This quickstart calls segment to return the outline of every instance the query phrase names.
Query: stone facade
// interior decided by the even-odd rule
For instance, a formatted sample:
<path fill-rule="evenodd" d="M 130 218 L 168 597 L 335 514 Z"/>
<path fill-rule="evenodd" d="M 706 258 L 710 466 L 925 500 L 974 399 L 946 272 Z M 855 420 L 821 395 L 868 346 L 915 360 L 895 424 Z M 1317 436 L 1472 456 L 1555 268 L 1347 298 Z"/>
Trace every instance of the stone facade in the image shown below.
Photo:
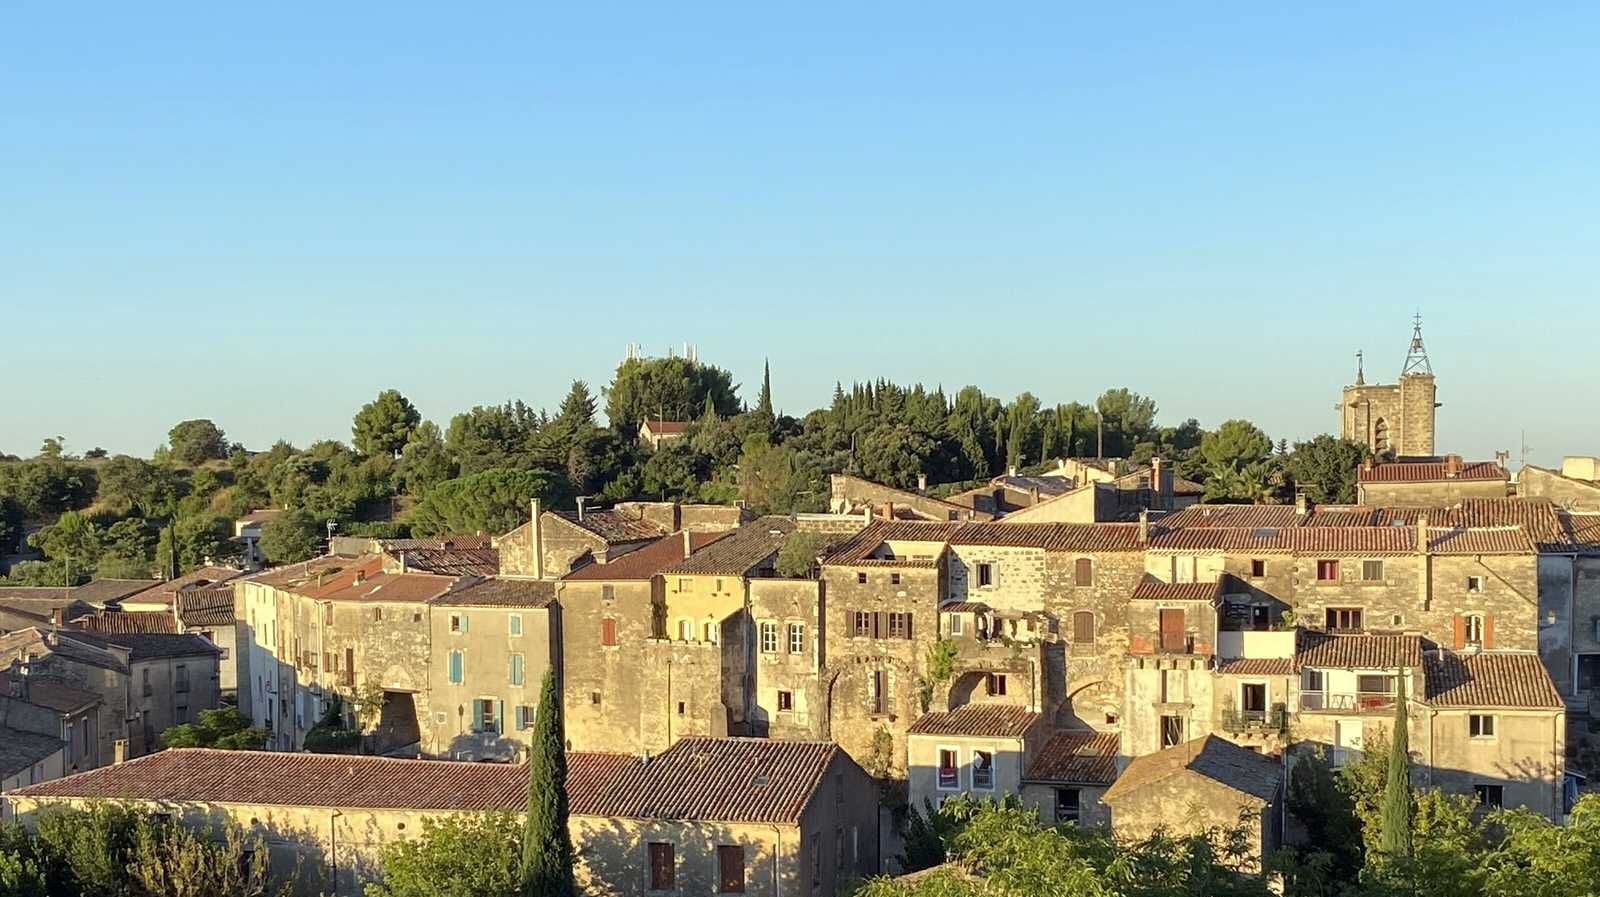
<path fill-rule="evenodd" d="M 559 595 L 561 618 L 560 646 L 565 731 L 570 749 L 584 751 L 614 750 L 634 754 L 665 749 L 665 722 L 673 715 L 674 693 L 668 686 L 665 667 L 659 663 L 651 643 L 657 639 L 655 609 L 661 602 L 661 579 L 562 582 Z M 604 620 L 614 620 L 616 646 L 603 643 Z M 664 733 L 646 742 L 645 730 Z"/>
<path fill-rule="evenodd" d="M 532 727 L 545 674 L 559 669 L 560 615 L 556 608 L 485 606 L 446 599 L 429 607 L 430 656 L 426 689 L 414 695 L 418 707 L 422 750 L 426 755 L 462 760 L 517 759 Z"/>
<path fill-rule="evenodd" d="M 1027 759 L 1043 740 L 1045 726 L 1035 725 L 1024 737 L 1006 737 L 912 733 L 908 739 L 908 799 L 911 806 L 922 812 L 926 806 L 938 807 L 945 798 L 965 793 L 980 798 L 997 798 L 1022 795 Z M 941 774 L 941 753 L 954 752 L 956 762 L 954 779 L 945 779 Z M 981 752 L 990 758 L 987 786 L 979 781 L 974 755 Z"/>
<path fill-rule="evenodd" d="M 1279 848 L 1282 842 L 1282 816 L 1281 797 L 1266 800 L 1237 790 L 1207 776 L 1184 770 L 1123 793 L 1113 792 L 1104 799 L 1110 809 L 1112 830 L 1121 839 L 1144 840 L 1161 828 L 1174 835 L 1200 834 L 1213 830 L 1229 830 L 1242 825 L 1246 830 L 1253 861 L 1257 862 Z"/>
<path fill-rule="evenodd" d="M 1525 464 L 1517 473 L 1516 488 L 1518 496 L 1524 497 L 1545 498 L 1562 507 L 1582 511 L 1600 511 L 1600 482 L 1568 476 L 1558 472 Z"/>
<path fill-rule="evenodd" d="M 1432 373 L 1408 373 L 1401 376 L 1397 384 L 1359 384 L 1344 387 L 1340 407 L 1341 437 L 1366 445 L 1373 453 L 1400 456 L 1431 456 L 1435 454 L 1436 386 Z"/>
<path fill-rule="evenodd" d="M 820 673 L 825 649 L 823 627 L 824 583 L 819 580 L 756 579 L 749 582 L 750 610 L 757 636 L 753 683 L 752 733 L 756 735 L 791 740 L 821 739 L 825 715 Z"/>

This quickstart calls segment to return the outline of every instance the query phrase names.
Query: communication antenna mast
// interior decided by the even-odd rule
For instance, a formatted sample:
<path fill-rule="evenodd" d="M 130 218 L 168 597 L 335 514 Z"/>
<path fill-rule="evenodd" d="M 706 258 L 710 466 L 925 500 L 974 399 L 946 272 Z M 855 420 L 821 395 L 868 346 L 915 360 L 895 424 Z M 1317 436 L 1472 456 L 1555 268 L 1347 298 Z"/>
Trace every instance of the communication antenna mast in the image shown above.
<path fill-rule="evenodd" d="M 1421 317 L 1419 311 L 1414 317 L 1414 329 L 1405 363 L 1402 371 L 1402 375 L 1415 373 L 1433 375 L 1431 364 L 1426 353 L 1421 332 Z"/>

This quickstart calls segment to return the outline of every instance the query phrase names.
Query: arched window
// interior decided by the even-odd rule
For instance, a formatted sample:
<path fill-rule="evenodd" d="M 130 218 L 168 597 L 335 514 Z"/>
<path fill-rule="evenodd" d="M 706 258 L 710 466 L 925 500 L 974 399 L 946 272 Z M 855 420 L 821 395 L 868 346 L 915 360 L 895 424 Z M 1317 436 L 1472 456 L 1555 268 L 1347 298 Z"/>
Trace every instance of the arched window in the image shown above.
<path fill-rule="evenodd" d="M 1382 453 L 1389 450 L 1389 437 L 1387 424 L 1384 418 L 1378 418 L 1374 425 L 1373 434 L 1374 453 Z"/>
<path fill-rule="evenodd" d="M 1080 644 L 1092 644 L 1095 640 L 1095 619 L 1092 611 L 1078 611 L 1073 614 L 1073 642 Z"/>

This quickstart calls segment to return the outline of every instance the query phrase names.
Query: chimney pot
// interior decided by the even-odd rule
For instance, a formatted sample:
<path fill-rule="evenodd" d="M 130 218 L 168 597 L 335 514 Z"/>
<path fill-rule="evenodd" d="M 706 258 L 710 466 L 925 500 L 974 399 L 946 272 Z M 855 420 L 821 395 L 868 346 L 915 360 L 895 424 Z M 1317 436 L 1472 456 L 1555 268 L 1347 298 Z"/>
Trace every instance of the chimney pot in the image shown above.
<path fill-rule="evenodd" d="M 126 739 L 118 739 L 114 741 L 113 750 L 113 764 L 120 764 L 126 761 L 127 757 L 127 748 L 128 744 Z"/>
<path fill-rule="evenodd" d="M 919 493 L 925 493 L 927 490 L 927 475 L 924 473 L 918 473 L 918 489 Z"/>
<path fill-rule="evenodd" d="M 579 495 L 576 500 L 577 518 L 580 522 L 584 519 L 585 507 L 585 496 Z"/>
<path fill-rule="evenodd" d="M 1138 523 L 1138 541 L 1142 544 L 1147 544 L 1149 539 L 1149 513 L 1148 509 L 1142 509 L 1139 514 Z"/>
<path fill-rule="evenodd" d="M 1303 516 L 1308 513 L 1308 498 L 1306 493 L 1302 490 L 1297 490 L 1295 496 L 1295 505 L 1296 515 Z"/>
<path fill-rule="evenodd" d="M 683 529 L 682 534 L 683 557 L 688 558 L 692 553 L 692 545 L 691 532 L 687 529 Z"/>

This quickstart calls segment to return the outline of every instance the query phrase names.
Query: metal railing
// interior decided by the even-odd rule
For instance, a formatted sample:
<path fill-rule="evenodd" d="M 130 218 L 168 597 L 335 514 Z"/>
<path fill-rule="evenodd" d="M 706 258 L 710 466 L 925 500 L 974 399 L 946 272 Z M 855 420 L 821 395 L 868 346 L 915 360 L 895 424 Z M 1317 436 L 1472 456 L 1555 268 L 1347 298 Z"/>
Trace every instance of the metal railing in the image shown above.
<path fill-rule="evenodd" d="M 1280 703 L 1267 710 L 1230 710 L 1223 712 L 1222 725 L 1224 731 L 1233 733 L 1256 732 L 1276 732 L 1281 734 L 1288 731 L 1288 715 L 1286 707 Z"/>
<path fill-rule="evenodd" d="M 1392 710 L 1395 705 L 1395 694 L 1388 692 L 1306 692 L 1301 695 L 1301 709 L 1308 711 L 1348 711 L 1359 712 Z"/>

